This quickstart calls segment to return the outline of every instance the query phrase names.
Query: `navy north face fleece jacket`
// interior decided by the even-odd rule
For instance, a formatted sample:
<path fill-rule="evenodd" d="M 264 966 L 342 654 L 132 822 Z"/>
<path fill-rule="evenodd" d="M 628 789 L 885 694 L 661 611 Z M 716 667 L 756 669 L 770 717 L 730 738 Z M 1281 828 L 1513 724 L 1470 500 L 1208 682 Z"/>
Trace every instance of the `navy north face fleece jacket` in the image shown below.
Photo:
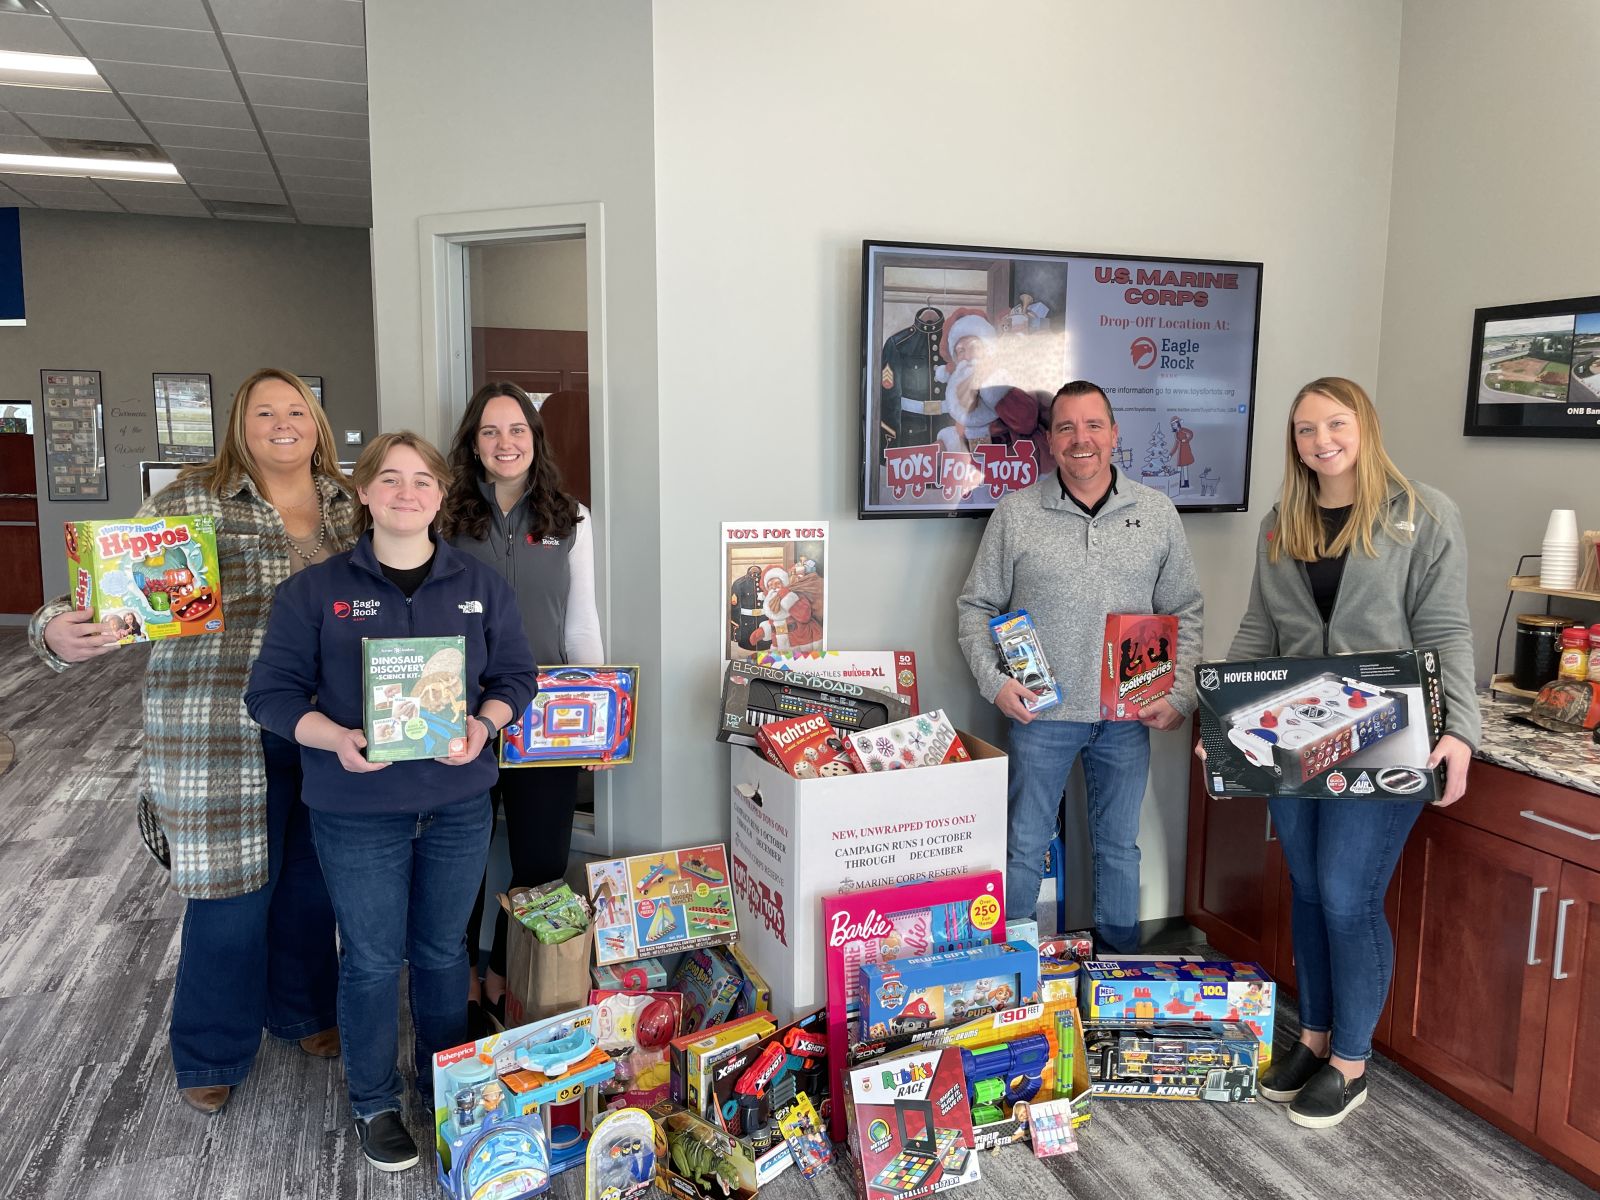
<path fill-rule="evenodd" d="M 290 577 L 277 590 L 260 655 L 254 666 L 244 700 L 252 717 L 264 727 L 292 741 L 299 719 L 318 710 L 343 727 L 359 729 L 363 726 L 362 642 L 364 638 L 464 636 L 466 651 L 466 698 L 469 717 L 488 699 L 500 699 L 519 717 L 536 693 L 536 669 L 511 587 L 493 569 L 437 540 L 429 573 L 410 599 L 382 573 L 368 532 L 348 551 Z M 346 772 L 334 752 L 302 747 L 303 799 L 312 808 L 348 812 L 424 812 L 487 793 L 499 774 L 492 739 L 472 763 L 453 767 L 431 760 L 395 762 L 379 772 Z"/>

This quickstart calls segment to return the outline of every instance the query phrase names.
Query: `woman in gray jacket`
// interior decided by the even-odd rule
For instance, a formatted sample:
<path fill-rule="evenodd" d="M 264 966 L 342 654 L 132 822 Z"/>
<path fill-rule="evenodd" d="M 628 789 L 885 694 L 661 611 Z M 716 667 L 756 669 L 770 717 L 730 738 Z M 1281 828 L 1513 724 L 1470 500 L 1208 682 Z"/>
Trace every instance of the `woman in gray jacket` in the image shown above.
<path fill-rule="evenodd" d="M 1290 411 L 1284 484 L 1279 502 L 1262 522 L 1250 601 L 1227 658 L 1309 657 L 1401 647 L 1430 647 L 1438 651 L 1447 710 L 1445 730 L 1428 763 L 1446 768 L 1445 805 L 1460 799 L 1480 727 L 1466 594 L 1466 549 L 1458 509 L 1443 493 L 1405 478 L 1383 448 L 1376 409 L 1362 387 L 1344 378 L 1321 378 L 1302 387 Z M 1273 797 L 1268 804 L 1291 875 L 1293 940 L 1299 986 L 1300 1041 L 1262 1074 L 1260 1092 L 1266 1099 L 1290 1103 L 1289 1119 L 1308 1128 L 1333 1126 L 1364 1101 L 1371 1038 L 1392 981 L 1394 947 L 1383 909 L 1384 895 L 1422 802 Z"/>

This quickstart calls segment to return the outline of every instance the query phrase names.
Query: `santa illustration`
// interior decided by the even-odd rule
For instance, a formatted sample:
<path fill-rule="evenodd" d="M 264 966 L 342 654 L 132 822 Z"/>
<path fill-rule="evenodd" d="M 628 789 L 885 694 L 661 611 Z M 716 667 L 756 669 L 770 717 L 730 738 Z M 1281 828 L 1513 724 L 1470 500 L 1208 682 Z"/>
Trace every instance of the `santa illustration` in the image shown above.
<path fill-rule="evenodd" d="M 770 648 L 780 652 L 793 652 L 823 649 L 822 628 L 809 598 L 791 584 L 790 574 L 782 566 L 770 566 L 762 573 L 763 609 L 766 617 L 749 637 L 749 647 L 754 649 L 770 642 Z"/>
<path fill-rule="evenodd" d="M 1047 407 L 1028 392 L 1015 386 L 1000 359 L 997 332 L 983 309 L 961 308 L 951 313 L 944 326 L 946 366 L 939 369 L 947 372 L 944 408 L 955 424 L 939 431 L 938 440 L 947 452 L 969 451 L 976 445 L 993 442 L 1009 445 L 1031 439 L 1042 471 L 1047 440 Z"/>

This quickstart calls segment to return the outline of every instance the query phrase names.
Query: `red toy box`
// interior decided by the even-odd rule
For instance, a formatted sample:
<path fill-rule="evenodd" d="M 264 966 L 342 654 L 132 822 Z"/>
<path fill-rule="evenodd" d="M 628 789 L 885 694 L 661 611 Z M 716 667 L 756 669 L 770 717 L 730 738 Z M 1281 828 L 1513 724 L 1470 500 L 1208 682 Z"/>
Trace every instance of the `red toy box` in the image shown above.
<path fill-rule="evenodd" d="M 1174 615 L 1114 614 L 1107 615 L 1100 667 L 1100 714 L 1102 720 L 1136 720 L 1141 708 L 1172 692 L 1176 672 L 1178 620 Z"/>

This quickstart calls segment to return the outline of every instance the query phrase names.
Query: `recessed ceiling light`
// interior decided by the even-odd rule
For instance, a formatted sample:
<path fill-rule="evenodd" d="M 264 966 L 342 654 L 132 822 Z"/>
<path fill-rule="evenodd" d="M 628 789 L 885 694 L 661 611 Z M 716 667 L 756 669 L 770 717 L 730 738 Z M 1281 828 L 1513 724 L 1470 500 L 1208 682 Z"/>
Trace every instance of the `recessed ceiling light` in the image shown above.
<path fill-rule="evenodd" d="M 0 82 L 14 85 L 108 91 L 109 87 L 99 75 L 93 63 L 86 57 L 0 50 Z"/>
<path fill-rule="evenodd" d="M 96 158 L 78 158 L 63 156 L 0 153 L 0 173 L 12 173 L 61 176 L 138 179 L 160 182 L 183 183 L 177 167 L 170 163 Z"/>

